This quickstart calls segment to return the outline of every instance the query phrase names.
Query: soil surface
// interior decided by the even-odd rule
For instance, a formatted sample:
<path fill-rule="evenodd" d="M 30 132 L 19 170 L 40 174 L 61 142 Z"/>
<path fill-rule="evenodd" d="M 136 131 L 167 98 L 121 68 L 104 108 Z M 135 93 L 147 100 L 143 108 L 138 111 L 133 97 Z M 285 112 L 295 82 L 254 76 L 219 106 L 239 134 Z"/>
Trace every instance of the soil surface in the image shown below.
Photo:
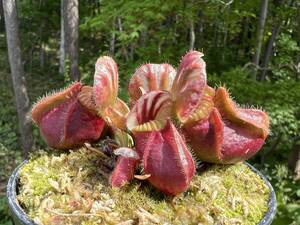
<path fill-rule="evenodd" d="M 240 163 L 233 165 L 211 165 L 201 169 L 193 179 L 187 192 L 175 197 L 167 196 L 157 191 L 145 181 L 136 180 L 121 189 L 114 189 L 109 186 L 110 162 L 102 158 L 96 153 L 83 148 L 75 151 L 60 153 L 47 153 L 42 151 L 31 158 L 28 164 L 23 167 L 20 173 L 20 180 L 21 184 L 18 199 L 20 203 L 37 224 L 80 224 L 84 225 L 95 224 L 216 224 L 232 225 L 237 224 L 249 225 L 257 224 L 266 212 L 269 198 L 269 191 L 263 180 L 244 164 Z"/>

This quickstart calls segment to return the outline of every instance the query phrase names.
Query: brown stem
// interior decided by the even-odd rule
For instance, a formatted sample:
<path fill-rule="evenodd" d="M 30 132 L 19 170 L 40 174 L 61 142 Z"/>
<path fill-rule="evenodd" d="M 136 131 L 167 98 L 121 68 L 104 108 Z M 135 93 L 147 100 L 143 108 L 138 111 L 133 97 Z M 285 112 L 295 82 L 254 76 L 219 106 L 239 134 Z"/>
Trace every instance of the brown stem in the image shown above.
<path fill-rule="evenodd" d="M 258 66 L 259 64 L 260 57 L 263 41 L 264 30 L 266 18 L 267 17 L 268 1 L 269 0 L 261 0 L 261 3 L 259 16 L 256 41 L 255 53 L 253 57 L 253 61 L 254 65 Z M 255 70 L 253 74 L 254 74 L 254 78 L 256 79 L 256 77 L 257 71 Z"/>
<path fill-rule="evenodd" d="M 297 137 L 295 141 L 293 146 L 291 154 L 289 156 L 288 164 L 289 166 L 292 170 L 294 174 L 294 180 L 300 180 L 300 137 Z"/>
<path fill-rule="evenodd" d="M 3 5 L 5 21 L 7 43 L 10 67 L 15 99 L 19 122 L 19 126 L 24 156 L 27 157 L 29 152 L 32 147 L 33 141 L 32 128 L 31 121 L 29 113 L 29 100 L 26 85 L 23 66 L 21 56 L 21 49 L 20 45 L 18 24 L 17 7 L 15 0 L 3 0 Z"/>

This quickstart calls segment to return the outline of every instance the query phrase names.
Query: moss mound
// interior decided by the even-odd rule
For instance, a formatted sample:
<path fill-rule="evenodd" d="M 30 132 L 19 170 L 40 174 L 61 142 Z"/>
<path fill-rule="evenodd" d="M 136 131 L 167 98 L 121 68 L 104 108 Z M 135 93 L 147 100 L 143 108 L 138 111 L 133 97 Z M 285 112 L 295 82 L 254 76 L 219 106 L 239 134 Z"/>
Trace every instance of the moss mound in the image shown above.
<path fill-rule="evenodd" d="M 201 224 L 248 224 L 257 224 L 263 216 L 267 210 L 267 203 L 269 199 L 269 190 L 262 180 L 245 165 L 241 163 L 228 166 L 220 166 L 214 165 L 199 173 L 195 176 L 188 191 L 182 195 L 172 198 L 157 191 L 145 182 L 136 181 L 122 189 L 112 189 L 107 182 L 109 173 L 103 165 L 103 160 L 97 154 L 83 148 L 79 150 L 67 153 L 53 154 L 41 152 L 30 159 L 29 163 L 24 166 L 20 173 L 20 188 L 18 198 L 19 202 L 34 221 L 39 224 L 80 224 L 84 225 L 93 224 Z"/>

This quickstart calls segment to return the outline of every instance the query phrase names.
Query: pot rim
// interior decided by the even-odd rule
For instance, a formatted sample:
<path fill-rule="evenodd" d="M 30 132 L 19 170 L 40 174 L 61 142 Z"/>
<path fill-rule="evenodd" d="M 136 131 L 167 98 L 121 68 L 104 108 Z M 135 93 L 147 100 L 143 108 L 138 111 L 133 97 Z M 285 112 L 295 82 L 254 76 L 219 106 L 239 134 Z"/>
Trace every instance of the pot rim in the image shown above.
<path fill-rule="evenodd" d="M 24 160 L 20 165 L 15 168 L 12 174 L 9 178 L 9 180 L 7 186 L 7 195 L 8 205 L 11 212 L 11 214 L 18 214 L 19 219 L 21 220 L 23 224 L 28 225 L 34 225 L 36 224 L 33 220 L 29 218 L 27 214 L 20 205 L 17 199 L 17 192 L 16 192 L 19 179 L 19 172 L 22 167 L 27 163 L 28 163 L 28 160 Z"/>
<path fill-rule="evenodd" d="M 22 167 L 27 163 L 28 163 L 28 160 L 24 160 L 19 166 L 15 168 L 9 179 L 7 186 L 7 193 L 8 205 L 11 212 L 18 215 L 19 220 L 21 220 L 24 225 L 37 225 L 33 220 L 29 218 L 27 214 L 20 205 L 17 199 L 17 193 L 16 191 L 18 187 L 19 176 L 19 172 Z M 254 172 L 262 179 L 269 189 L 270 190 L 270 194 L 268 204 L 268 210 L 265 214 L 264 216 L 257 225 L 270 225 L 272 221 L 273 221 L 276 214 L 277 209 L 277 205 L 275 192 L 272 186 L 265 176 L 257 169 L 253 166 L 247 162 L 243 162 Z"/>

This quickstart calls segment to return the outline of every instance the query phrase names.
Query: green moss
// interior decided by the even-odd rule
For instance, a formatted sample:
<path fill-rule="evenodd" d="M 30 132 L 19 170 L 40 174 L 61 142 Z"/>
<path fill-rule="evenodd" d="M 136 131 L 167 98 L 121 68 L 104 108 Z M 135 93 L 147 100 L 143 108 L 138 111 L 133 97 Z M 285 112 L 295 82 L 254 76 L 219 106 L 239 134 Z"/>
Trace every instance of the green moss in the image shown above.
<path fill-rule="evenodd" d="M 145 182 L 135 181 L 121 189 L 111 189 L 108 183 L 108 177 L 109 171 L 103 167 L 103 160 L 96 154 L 83 149 L 66 154 L 54 155 L 43 152 L 31 159 L 27 165 L 21 170 L 20 177 L 21 186 L 18 199 L 30 216 L 39 223 L 48 224 L 60 223 L 65 224 L 80 224 L 84 225 L 95 224 L 117 224 L 125 221 L 125 224 L 133 224 L 137 222 L 147 224 L 155 223 L 182 224 L 243 224 L 248 225 L 257 224 L 266 212 L 269 195 L 269 190 L 262 180 L 245 165 L 241 163 L 228 166 L 212 166 L 205 171 L 195 176 L 188 191 L 181 195 L 174 198 L 165 195 L 159 192 Z"/>

